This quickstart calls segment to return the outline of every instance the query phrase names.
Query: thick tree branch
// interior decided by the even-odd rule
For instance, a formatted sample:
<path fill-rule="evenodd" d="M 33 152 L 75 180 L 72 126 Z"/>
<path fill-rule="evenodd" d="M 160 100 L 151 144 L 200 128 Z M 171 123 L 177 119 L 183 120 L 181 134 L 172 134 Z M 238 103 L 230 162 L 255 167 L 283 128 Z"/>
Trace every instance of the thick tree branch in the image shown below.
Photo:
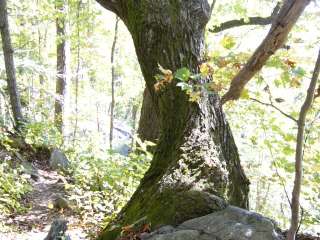
<path fill-rule="evenodd" d="M 222 31 L 236 27 L 244 26 L 249 25 L 267 25 L 272 23 L 272 17 L 270 16 L 268 17 L 249 17 L 247 22 L 245 19 L 243 19 L 231 20 L 223 23 L 219 26 L 216 26 L 208 30 L 212 33 L 217 33 Z"/>
<path fill-rule="evenodd" d="M 120 1 L 118 0 L 96 0 L 100 5 L 109 10 L 113 12 L 120 17 L 121 17 L 121 8 Z"/>
<path fill-rule="evenodd" d="M 273 10 L 271 15 L 267 17 L 258 17 L 260 16 L 254 17 L 249 17 L 248 20 L 244 19 L 245 18 L 240 19 L 232 20 L 222 23 L 220 26 L 216 26 L 210 29 L 209 28 L 209 32 L 216 33 L 232 28 L 237 27 L 249 25 L 267 25 L 271 24 L 273 20 L 276 16 L 278 14 L 280 7 L 280 5 L 279 2 Z"/>
<path fill-rule="evenodd" d="M 236 100 L 240 97 L 241 93 L 245 86 L 250 80 L 263 66 L 269 58 L 271 56 L 280 48 L 283 46 L 286 41 L 288 35 L 291 30 L 304 10 L 311 0 L 286 0 L 281 8 L 279 13 L 277 17 L 271 27 L 269 32 L 263 41 L 253 54 L 244 67 L 240 70 L 236 76 L 232 79 L 230 87 L 228 91 L 222 98 L 222 102 L 224 103 L 230 100 Z"/>

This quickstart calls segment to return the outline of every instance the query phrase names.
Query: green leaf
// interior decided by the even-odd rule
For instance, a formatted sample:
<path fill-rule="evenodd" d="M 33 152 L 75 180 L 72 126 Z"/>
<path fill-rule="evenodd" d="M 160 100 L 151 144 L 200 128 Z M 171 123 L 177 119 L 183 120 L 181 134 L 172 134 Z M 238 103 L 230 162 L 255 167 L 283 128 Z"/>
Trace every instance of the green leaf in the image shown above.
<path fill-rule="evenodd" d="M 191 74 L 189 69 L 185 67 L 179 69 L 175 72 L 174 76 L 175 78 L 180 80 L 186 82 L 189 80 Z"/>
<path fill-rule="evenodd" d="M 289 146 L 285 146 L 283 149 L 283 153 L 286 155 L 290 156 L 290 155 L 294 154 L 295 150 L 293 149 Z"/>
<path fill-rule="evenodd" d="M 299 67 L 298 67 L 293 70 L 293 74 L 298 77 L 304 77 L 306 73 L 306 72 L 303 68 Z"/>
<path fill-rule="evenodd" d="M 249 93 L 250 92 L 246 89 L 244 89 L 241 94 L 240 98 L 243 99 L 249 99 L 250 98 Z"/>

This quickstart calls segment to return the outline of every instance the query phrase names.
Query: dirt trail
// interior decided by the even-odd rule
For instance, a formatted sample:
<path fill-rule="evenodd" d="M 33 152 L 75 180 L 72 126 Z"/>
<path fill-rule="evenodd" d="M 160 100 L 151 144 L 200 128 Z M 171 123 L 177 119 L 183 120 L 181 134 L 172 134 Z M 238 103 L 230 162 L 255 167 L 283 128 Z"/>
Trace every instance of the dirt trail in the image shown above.
<path fill-rule="evenodd" d="M 73 240 L 77 240 L 88 239 L 85 232 L 81 228 L 79 221 L 72 210 L 60 210 L 52 208 L 50 210 L 49 206 L 56 198 L 58 196 L 66 197 L 66 194 L 64 190 L 65 178 L 54 171 L 41 170 L 36 168 L 37 174 L 37 180 L 31 180 L 33 189 L 26 197 L 26 202 L 32 206 L 28 212 L 20 215 L 13 215 L 2 220 L 0 214 L 0 221 L 6 225 L 10 231 L 3 233 L 0 232 L 0 240 L 43 240 L 46 236 L 50 228 L 52 221 L 57 218 L 63 218 L 68 220 L 68 229 L 67 233 L 71 238 Z"/>

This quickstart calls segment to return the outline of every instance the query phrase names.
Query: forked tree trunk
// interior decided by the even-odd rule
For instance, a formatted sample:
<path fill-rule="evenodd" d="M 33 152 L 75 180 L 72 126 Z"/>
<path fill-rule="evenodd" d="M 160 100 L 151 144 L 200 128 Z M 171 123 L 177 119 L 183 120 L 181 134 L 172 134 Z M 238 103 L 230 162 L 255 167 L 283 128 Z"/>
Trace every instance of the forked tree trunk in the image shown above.
<path fill-rule="evenodd" d="M 174 71 L 182 67 L 187 67 L 196 73 L 204 53 L 204 33 L 205 27 L 210 17 L 210 6 L 206 0 L 191 0 L 187 1 L 175 0 L 133 0 L 113 1 L 101 0 L 100 3 L 108 9 L 112 9 L 120 16 L 127 26 L 132 36 L 143 75 L 160 119 L 160 134 L 157 147 L 150 167 L 133 196 L 112 224 L 101 234 L 100 239 L 114 239 L 118 236 L 122 226 L 132 223 L 145 216 L 154 228 L 163 224 L 177 224 L 185 220 L 207 214 L 225 207 L 224 198 L 228 203 L 248 209 L 248 199 L 249 183 L 241 167 L 238 152 L 230 129 L 223 113 L 219 97 L 215 94 L 210 95 L 204 94 L 198 103 L 190 102 L 188 96 L 177 87 L 175 79 L 159 91 L 155 91 L 154 86 L 156 82 L 154 77 L 158 72 L 158 63 L 165 68 Z M 115 1 L 120 4 L 114 8 Z M 119 226 L 112 230 L 113 225 Z"/>

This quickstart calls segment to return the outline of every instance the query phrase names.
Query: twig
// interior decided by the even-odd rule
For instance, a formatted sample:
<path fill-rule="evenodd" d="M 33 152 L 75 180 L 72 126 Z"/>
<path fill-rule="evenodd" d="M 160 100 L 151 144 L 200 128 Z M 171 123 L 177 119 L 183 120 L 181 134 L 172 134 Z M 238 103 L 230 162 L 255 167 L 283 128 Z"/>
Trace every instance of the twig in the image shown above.
<path fill-rule="evenodd" d="M 250 100 L 257 102 L 263 105 L 271 107 L 275 109 L 281 113 L 283 115 L 292 120 L 296 123 L 299 123 L 297 122 L 299 121 L 290 115 L 286 113 L 278 107 L 274 105 L 272 104 L 274 103 L 266 103 L 254 98 L 250 98 Z"/>
<path fill-rule="evenodd" d="M 301 225 L 303 221 L 304 212 L 304 208 L 300 205 L 301 210 L 301 214 L 300 218 L 299 225 L 296 232 L 298 233 L 300 229 Z"/>
<path fill-rule="evenodd" d="M 213 0 L 213 2 L 211 4 L 210 8 L 211 14 L 213 10 L 216 3 L 216 0 Z M 210 30 L 209 29 L 209 31 L 210 31 Z"/>

